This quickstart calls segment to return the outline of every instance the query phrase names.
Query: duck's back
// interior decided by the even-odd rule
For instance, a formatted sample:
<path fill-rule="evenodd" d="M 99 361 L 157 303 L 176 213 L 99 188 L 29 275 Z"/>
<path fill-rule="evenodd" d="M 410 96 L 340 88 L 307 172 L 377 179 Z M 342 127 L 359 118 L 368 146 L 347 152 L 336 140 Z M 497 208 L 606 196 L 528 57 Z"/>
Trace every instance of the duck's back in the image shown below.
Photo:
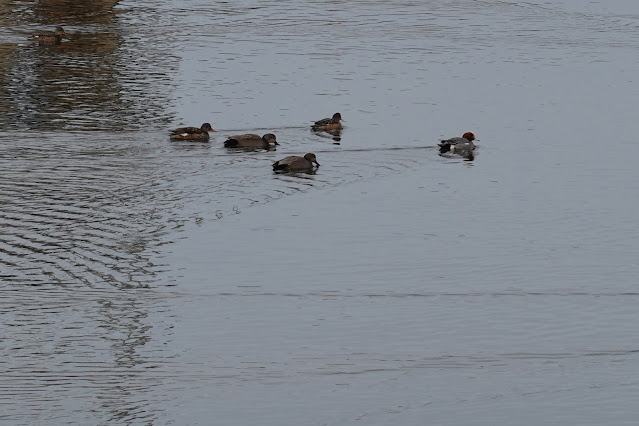
<path fill-rule="evenodd" d="M 175 135 L 180 134 L 189 134 L 206 133 L 201 128 L 193 127 L 181 127 L 183 128 L 178 128 L 171 131 L 171 134 Z"/>
<path fill-rule="evenodd" d="M 175 129 L 171 131 L 170 138 L 172 140 L 182 140 L 201 141 L 205 142 L 209 140 L 210 137 L 208 131 L 195 127 L 185 127 L 181 128 Z"/>
<path fill-rule="evenodd" d="M 263 138 L 256 134 L 243 134 L 241 135 L 234 135 L 229 137 L 224 143 L 224 147 L 261 147 L 268 146 L 268 143 L 263 140 Z"/>
<path fill-rule="evenodd" d="M 440 145 L 444 144 L 447 145 L 455 145 L 463 143 L 468 143 L 469 141 L 461 137 L 456 137 L 445 140 L 442 140 Z"/>
<path fill-rule="evenodd" d="M 326 118 L 319 120 L 315 122 L 314 126 L 324 126 L 330 123 L 332 119 L 330 118 Z"/>
<path fill-rule="evenodd" d="M 296 156 L 288 156 L 278 161 L 279 164 L 284 165 L 293 165 L 301 163 L 306 163 L 311 164 L 307 160 L 302 157 Z"/>
<path fill-rule="evenodd" d="M 62 40 L 62 36 L 51 33 L 39 33 L 37 34 L 33 34 L 30 38 L 31 40 L 35 40 L 42 44 L 61 44 Z"/>
<path fill-rule="evenodd" d="M 312 163 L 302 157 L 296 156 L 290 156 L 282 159 L 278 161 L 273 164 L 273 169 L 276 170 L 288 171 L 291 170 L 300 170 L 312 168 Z"/>

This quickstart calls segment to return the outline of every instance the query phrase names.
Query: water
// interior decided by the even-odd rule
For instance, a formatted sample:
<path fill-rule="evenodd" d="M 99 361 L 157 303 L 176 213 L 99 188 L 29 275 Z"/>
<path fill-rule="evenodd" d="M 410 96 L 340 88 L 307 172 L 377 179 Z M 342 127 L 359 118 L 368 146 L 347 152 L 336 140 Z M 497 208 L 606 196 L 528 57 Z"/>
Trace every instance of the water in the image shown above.
<path fill-rule="evenodd" d="M 0 419 L 7 424 L 106 423 L 143 424 L 634 424 L 639 347 L 635 344 L 637 253 L 635 112 L 639 7 L 633 1 L 581 2 L 430 1 L 426 2 L 166 2 L 97 2 L 90 8 L 69 0 L 5 4 L 1 10 L 0 163 L 0 326 Z M 480 140 L 475 161 L 437 156 L 436 142 L 472 130 Z M 281 144 L 276 151 L 231 151 L 221 147 L 226 135 L 275 132 Z M 316 174 L 273 175 L 269 165 L 280 157 L 315 152 L 321 165 Z M 169 142 L 166 130 L 209 121 L 217 131 L 210 144 Z M 345 120 L 340 142 L 310 131 L 310 123 L 339 111 Z M 39 46 L 27 40 L 30 33 L 62 24 L 72 37 L 59 46 Z"/>

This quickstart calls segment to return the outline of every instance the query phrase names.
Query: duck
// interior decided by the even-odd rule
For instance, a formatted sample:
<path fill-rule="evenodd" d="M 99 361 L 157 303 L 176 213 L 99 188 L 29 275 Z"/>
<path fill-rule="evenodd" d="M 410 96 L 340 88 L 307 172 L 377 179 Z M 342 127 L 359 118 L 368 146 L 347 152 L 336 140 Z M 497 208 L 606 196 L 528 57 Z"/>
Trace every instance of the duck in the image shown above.
<path fill-rule="evenodd" d="M 438 144 L 441 154 L 449 152 L 460 155 L 466 157 L 472 156 L 476 146 L 473 141 L 476 139 L 474 133 L 470 132 L 466 132 L 461 137 L 457 137 L 445 140 L 443 140 Z"/>
<path fill-rule="evenodd" d="M 205 142 L 209 140 L 209 132 L 215 132 L 210 123 L 204 123 L 200 128 L 194 127 L 184 127 L 175 129 L 170 132 L 170 140 L 183 140 L 200 141 Z"/>
<path fill-rule="evenodd" d="M 307 153 L 302 157 L 296 156 L 292 156 L 286 157 L 274 163 L 273 164 L 273 170 L 276 171 L 288 172 L 299 171 L 305 171 L 312 170 L 314 164 L 318 167 L 321 165 L 317 162 L 316 155 L 312 153 Z"/>
<path fill-rule="evenodd" d="M 311 126 L 313 131 L 319 131 L 340 130 L 343 128 L 340 122 L 342 119 L 340 112 L 333 114 L 332 118 L 325 118 L 321 120 L 317 121 Z"/>
<path fill-rule="evenodd" d="M 271 145 L 279 145 L 274 134 L 268 132 L 261 137 L 256 134 L 246 134 L 229 136 L 229 137 L 224 143 L 224 147 L 231 148 L 260 148 L 269 149 Z"/>
<path fill-rule="evenodd" d="M 30 38 L 32 40 L 37 40 L 41 44 L 46 44 L 57 45 L 61 44 L 63 38 L 69 39 L 69 36 L 61 26 L 57 26 L 54 32 L 49 32 L 37 33 L 33 34 Z"/>

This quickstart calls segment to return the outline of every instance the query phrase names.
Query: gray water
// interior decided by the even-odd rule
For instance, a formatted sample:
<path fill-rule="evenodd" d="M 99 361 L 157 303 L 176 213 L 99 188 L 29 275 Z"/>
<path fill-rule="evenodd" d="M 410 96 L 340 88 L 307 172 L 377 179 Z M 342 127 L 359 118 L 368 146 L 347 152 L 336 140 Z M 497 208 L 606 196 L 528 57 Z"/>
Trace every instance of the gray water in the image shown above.
<path fill-rule="evenodd" d="M 10 2 L 0 6 L 0 126 L 0 420 L 8 424 L 264 424 L 613 425 L 636 424 L 639 360 L 637 337 L 638 266 L 636 102 L 639 97 L 639 4 L 634 1 L 328 1 L 144 2 L 43 0 L 39 2 Z M 275 151 L 231 151 L 221 146 L 228 134 L 274 132 L 281 144 Z M 475 161 L 437 155 L 436 142 L 473 130 L 479 139 Z M 280 157 L 315 152 L 321 165 L 315 174 L 274 175 L 269 165 Z M 217 131 L 209 144 L 168 141 L 167 129 L 209 121 Z M 310 123 L 339 111 L 345 119 L 340 141 L 310 131 Z M 59 46 L 40 46 L 28 40 L 30 33 L 62 24 L 71 36 Z"/>

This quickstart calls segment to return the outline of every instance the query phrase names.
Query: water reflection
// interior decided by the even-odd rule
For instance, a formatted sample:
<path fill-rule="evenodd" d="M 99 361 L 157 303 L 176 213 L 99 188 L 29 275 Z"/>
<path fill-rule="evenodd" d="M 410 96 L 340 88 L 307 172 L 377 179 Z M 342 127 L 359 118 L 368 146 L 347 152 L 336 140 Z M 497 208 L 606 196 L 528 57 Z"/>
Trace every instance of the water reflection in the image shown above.
<path fill-rule="evenodd" d="M 57 401 L 56 409 L 65 411 L 74 422 L 93 423 L 98 418 L 132 421 L 157 417 L 163 409 L 148 410 L 148 394 L 163 383 L 162 377 L 150 373 L 160 364 L 142 350 L 152 344 L 150 330 L 154 327 L 161 333 L 169 332 L 170 324 L 160 321 L 150 322 L 149 311 L 166 311 L 166 299 L 144 291 L 125 293 L 111 290 L 63 289 L 56 286 L 32 287 L 19 287 L 3 286 L 4 297 L 0 304 L 0 314 L 4 319 L 5 328 L 3 338 L 12 343 L 5 347 L 0 362 L 5 380 L 0 380 L 0 398 L 6 401 L 7 393 L 20 395 L 22 404 L 4 404 L 0 420 L 28 423 L 52 418 L 50 401 Z"/>
<path fill-rule="evenodd" d="M 15 106 L 11 103 L 7 101 L 10 96 L 9 85 L 11 81 L 10 74 L 10 70 L 13 65 L 13 58 L 18 47 L 16 44 L 0 44 L 0 120 L 6 120 L 6 117 L 13 113 Z M 9 126 L 9 122 L 2 123 L 4 127 Z"/>
<path fill-rule="evenodd" d="M 151 413 L 145 409 L 145 395 L 155 387 L 161 385 L 161 379 L 144 373 L 150 368 L 154 367 L 153 363 L 148 359 L 140 355 L 140 351 L 151 339 L 149 331 L 152 327 L 148 320 L 149 303 L 140 303 L 138 294 L 130 298 L 111 298 L 99 300 L 100 306 L 97 312 L 103 315 L 101 339 L 108 343 L 110 359 L 113 364 L 109 366 L 110 374 L 114 371 L 122 371 L 121 380 L 110 385 L 104 386 L 100 389 L 98 399 L 106 412 L 111 414 L 109 421 L 116 420 L 125 420 L 132 421 L 141 418 L 155 418 L 158 413 Z"/>
<path fill-rule="evenodd" d="M 36 21 L 42 24 L 57 24 L 61 22 L 88 24 L 108 24 L 116 13 L 114 8 L 119 2 L 119 0 L 99 0 L 88 2 L 80 0 L 38 0 L 33 7 L 33 13 Z"/>
<path fill-rule="evenodd" d="M 342 129 L 322 130 L 311 129 L 312 132 L 320 137 L 326 138 L 330 138 L 335 142 L 333 143 L 337 145 L 341 144 L 341 137 Z"/>
<path fill-rule="evenodd" d="M 284 175 L 298 178 L 307 179 L 313 179 L 309 176 L 315 175 L 317 174 L 318 168 L 313 169 L 301 170 L 300 170 L 292 172 L 276 171 L 274 171 L 274 174 L 278 176 Z"/>
<path fill-rule="evenodd" d="M 9 129 L 72 130 L 119 130 L 169 122 L 174 115 L 166 109 L 170 101 L 172 83 L 167 71 L 174 69 L 178 64 L 168 52 L 169 46 L 163 42 L 149 46 L 141 40 L 159 38 L 152 27 L 136 28 L 136 34 L 141 30 L 147 35 L 131 37 L 133 31 L 121 9 L 116 11 L 117 1 L 88 2 L 71 0 L 48 0 L 35 3 L 32 10 L 13 10 L 18 22 L 24 23 L 21 28 L 13 28 L 17 32 L 32 33 L 64 24 L 69 39 L 49 46 L 27 41 L 12 49 L 3 49 L 4 54 L 0 55 L 0 67 L 3 71 L 5 91 L 0 92 L 0 109 L 8 113 L 0 118 L 0 124 Z M 9 20 L 3 20 L 4 25 L 9 25 Z"/>
<path fill-rule="evenodd" d="M 439 153 L 438 155 L 443 158 L 452 160 L 455 162 L 473 162 L 475 159 L 475 154 L 473 153 L 469 153 L 468 155 L 462 156 L 453 154 L 445 153 Z"/>

